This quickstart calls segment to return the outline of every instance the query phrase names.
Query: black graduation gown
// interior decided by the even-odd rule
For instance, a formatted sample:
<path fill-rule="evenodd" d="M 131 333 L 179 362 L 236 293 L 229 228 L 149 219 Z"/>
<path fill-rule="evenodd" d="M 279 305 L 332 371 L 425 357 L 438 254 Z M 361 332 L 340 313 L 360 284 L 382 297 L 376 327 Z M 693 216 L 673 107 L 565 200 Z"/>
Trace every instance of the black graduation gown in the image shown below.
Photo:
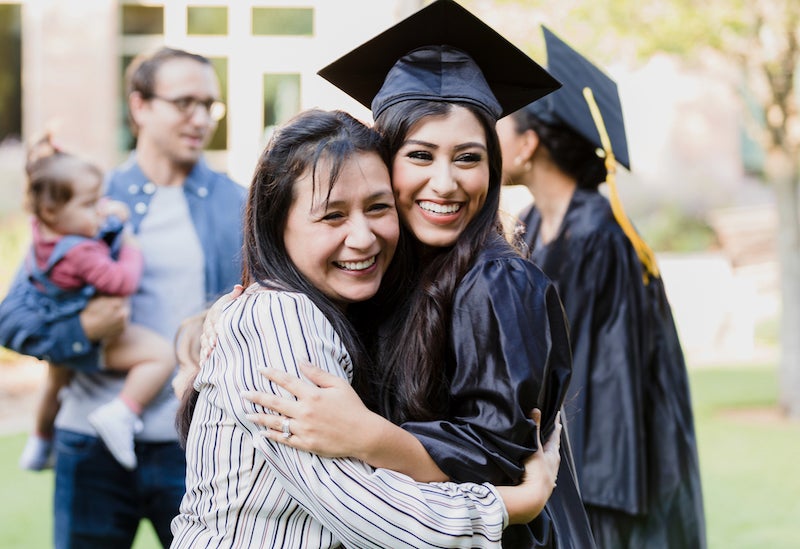
<path fill-rule="evenodd" d="M 486 482 L 502 485 L 518 484 L 524 471 L 523 462 L 535 448 L 533 423 L 529 416 L 532 409 L 538 406 L 542 411 L 542 441 L 551 433 L 555 416 L 563 401 L 571 370 L 570 349 L 563 308 L 553 285 L 539 269 L 522 257 L 499 235 L 487 245 L 474 265 L 461 281 L 455 296 L 451 322 L 449 375 L 450 407 L 446 419 L 434 422 L 408 422 L 402 425 L 420 440 L 439 467 L 455 481 Z M 503 536 L 503 548 L 557 547 L 586 549 L 594 547 L 588 522 L 577 489 L 566 435 L 562 435 L 562 459 L 557 485 L 545 510 L 532 524 L 508 526 Z"/>
<path fill-rule="evenodd" d="M 661 278 L 653 277 L 646 286 L 642 279 L 643 267 L 628 238 L 615 220 L 607 199 L 595 191 L 576 190 L 556 238 L 546 246 L 536 246 L 541 217 L 534 204 L 520 218 L 527 227 L 525 239 L 531 250 L 531 258 L 556 284 L 568 317 L 573 355 L 573 374 L 564 405 L 578 480 L 598 547 L 705 548 L 705 532 L 699 469 L 686 366 Z"/>

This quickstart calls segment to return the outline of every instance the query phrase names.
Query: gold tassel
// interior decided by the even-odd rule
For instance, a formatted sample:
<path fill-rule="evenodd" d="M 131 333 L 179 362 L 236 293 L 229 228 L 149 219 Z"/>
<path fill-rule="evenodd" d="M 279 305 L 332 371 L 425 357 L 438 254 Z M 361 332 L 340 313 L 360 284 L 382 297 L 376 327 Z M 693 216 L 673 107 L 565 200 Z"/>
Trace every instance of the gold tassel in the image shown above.
<path fill-rule="evenodd" d="M 593 119 L 598 130 L 605 155 L 605 165 L 607 172 L 606 182 L 609 188 L 611 208 L 615 218 L 633 246 L 639 258 L 645 269 L 643 273 L 643 280 L 645 284 L 649 284 L 650 278 L 660 276 L 654 253 L 638 234 L 625 213 L 618 192 L 616 184 L 616 161 L 612 149 L 610 140 L 601 114 L 593 95 L 592 89 L 585 87 L 583 93 L 591 112 Z"/>

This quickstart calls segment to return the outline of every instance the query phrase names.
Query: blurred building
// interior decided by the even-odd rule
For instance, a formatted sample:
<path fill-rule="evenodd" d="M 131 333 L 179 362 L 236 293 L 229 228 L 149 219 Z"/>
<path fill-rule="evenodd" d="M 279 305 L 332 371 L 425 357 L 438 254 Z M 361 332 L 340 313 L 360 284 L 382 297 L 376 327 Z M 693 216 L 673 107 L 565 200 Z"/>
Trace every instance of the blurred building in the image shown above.
<path fill-rule="evenodd" d="M 321 67 L 428 2 L 421 0 L 0 0 L 0 216 L 20 211 L 23 182 L 23 149 L 18 144 L 51 127 L 67 148 L 87 156 L 109 169 L 125 157 L 133 142 L 127 128 L 122 82 L 124 69 L 135 54 L 165 44 L 210 56 L 217 69 L 227 110 L 208 152 L 210 163 L 247 185 L 257 158 L 271 129 L 305 107 L 342 108 L 369 122 L 370 112 L 315 74 Z M 774 240 L 776 214 L 770 189 L 755 182 L 748 171 L 755 162 L 742 146 L 742 115 L 737 94 L 723 83 L 711 58 L 705 70 L 685 69 L 673 58 L 657 55 L 636 69 L 621 62 L 609 67 L 623 98 L 634 172 L 621 171 L 617 180 L 627 211 L 641 229 L 654 224 L 676 207 L 711 224 L 719 240 L 720 250 L 689 254 L 661 254 L 660 260 L 685 350 L 699 362 L 716 356 L 748 358 L 754 353 L 756 325 L 775 316 L 779 301 Z M 486 0 L 466 0 L 462 3 L 538 59 L 543 52 L 531 46 L 533 28 L 541 21 L 573 38 L 578 34 L 568 21 L 547 19 L 532 5 L 515 5 Z M 514 215 L 532 199 L 525 189 L 506 188 L 503 194 L 504 222 L 511 227 Z"/>
<path fill-rule="evenodd" d="M 0 67 L 0 110 L 6 123 L 0 125 L 0 141 L 11 138 L 28 139 L 50 127 L 70 149 L 93 158 L 104 167 L 110 168 L 125 156 L 133 143 L 125 124 L 125 102 L 122 90 L 123 67 L 139 52 L 164 45 L 185 49 L 211 57 L 217 69 L 228 109 L 208 153 L 211 162 L 238 181 L 247 183 L 269 129 L 305 107 L 343 108 L 367 120 L 370 113 L 318 76 L 315 72 L 335 58 L 421 6 L 421 0 L 170 0 L 160 1 L 94 0 L 22 0 L 15 2 L 0 1 L 0 45 L 3 51 Z"/>

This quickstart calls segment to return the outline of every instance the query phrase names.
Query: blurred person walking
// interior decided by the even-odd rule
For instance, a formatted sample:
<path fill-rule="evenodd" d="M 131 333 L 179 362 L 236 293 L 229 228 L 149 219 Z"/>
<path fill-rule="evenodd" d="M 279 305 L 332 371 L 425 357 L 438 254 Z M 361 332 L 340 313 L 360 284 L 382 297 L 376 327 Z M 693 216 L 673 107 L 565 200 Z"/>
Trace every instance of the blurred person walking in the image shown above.
<path fill-rule="evenodd" d="M 99 297 L 91 300 L 82 313 L 52 323 L 19 299 L 15 290 L 24 280 L 16 279 L 0 307 L 0 345 L 59 363 L 83 354 L 86 361 L 98 361 L 96 342 L 119 333 L 128 321 L 146 326 L 172 341 L 182 320 L 203 309 L 209 302 L 241 280 L 241 218 L 246 190 L 223 174 L 211 170 L 202 154 L 224 112 L 218 80 L 209 59 L 199 55 L 166 47 L 134 58 L 126 73 L 129 120 L 137 144 L 127 161 L 108 175 L 105 195 L 127 204 L 131 211 L 131 222 L 144 258 L 144 270 L 139 289 L 127 303 L 123 298 Z M 178 402 L 168 383 L 141 416 L 142 429 L 136 436 L 135 451 L 138 467 L 130 471 L 122 467 L 107 449 L 88 420 L 89 412 L 118 393 L 125 378 L 108 372 L 76 372 L 64 393 L 56 423 L 55 506 L 54 537 L 56 547 L 130 547 L 141 519 L 150 519 L 163 546 L 171 544 L 170 522 L 176 514 L 185 489 L 185 460 L 174 425 Z"/>

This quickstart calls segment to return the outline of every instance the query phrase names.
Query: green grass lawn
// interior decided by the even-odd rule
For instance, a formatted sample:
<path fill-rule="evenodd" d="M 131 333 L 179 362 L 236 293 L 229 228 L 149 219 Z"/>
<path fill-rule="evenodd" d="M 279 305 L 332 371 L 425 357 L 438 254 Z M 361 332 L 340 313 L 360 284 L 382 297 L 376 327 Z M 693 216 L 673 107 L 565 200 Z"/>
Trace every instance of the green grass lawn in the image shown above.
<path fill-rule="evenodd" d="M 0 549 L 42 549 L 53 546 L 52 539 L 53 522 L 52 517 L 53 476 L 52 471 L 36 473 L 18 470 L 17 462 L 25 442 L 26 434 L 0 437 L 0 484 L 3 488 L 3 496 L 0 500 Z M 140 526 L 134 545 L 134 549 L 152 549 L 162 547 L 148 521 Z"/>
<path fill-rule="evenodd" d="M 703 480 L 709 544 L 710 549 L 796 549 L 800 546 L 800 422 L 790 423 L 776 417 L 772 410 L 776 399 L 777 381 L 774 367 L 756 366 L 748 368 L 720 368 L 694 370 L 691 377 Z M 39 549 L 50 546 L 52 529 L 51 506 L 53 478 L 51 473 L 29 473 L 18 470 L 16 463 L 24 442 L 24 434 L 0 437 L 0 483 L 5 495 L 0 501 L 0 548 Z M 134 547 L 141 549 L 159 547 L 150 525 L 141 527 Z"/>
<path fill-rule="evenodd" d="M 691 378 L 710 548 L 761 549 L 796 549 L 800 546 L 800 422 L 787 422 L 774 414 L 777 390 L 777 376 L 773 367 L 756 368 L 699 370 L 692 372 Z"/>

